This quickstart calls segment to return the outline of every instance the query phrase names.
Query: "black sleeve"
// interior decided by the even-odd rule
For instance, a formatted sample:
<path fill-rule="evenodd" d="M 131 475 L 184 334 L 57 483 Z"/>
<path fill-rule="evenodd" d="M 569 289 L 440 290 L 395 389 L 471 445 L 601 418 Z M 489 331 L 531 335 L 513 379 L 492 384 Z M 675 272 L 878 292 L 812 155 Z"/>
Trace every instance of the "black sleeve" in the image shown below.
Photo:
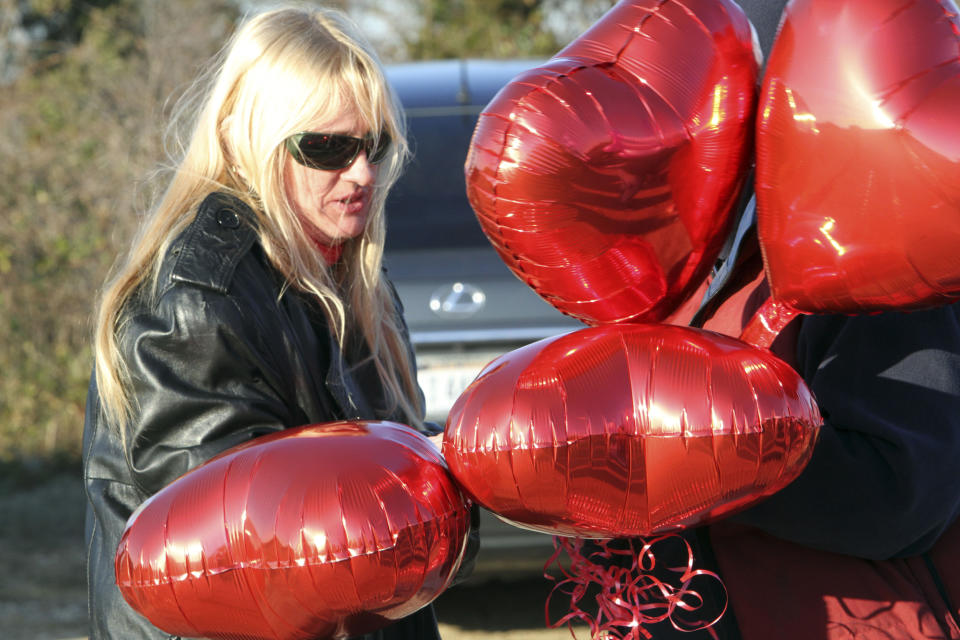
<path fill-rule="evenodd" d="M 798 368 L 815 395 L 825 421 L 809 465 L 797 480 L 774 496 L 733 519 L 762 528 L 776 536 L 813 547 L 873 559 L 910 555 L 926 551 L 960 512 L 960 473 L 956 470 L 960 455 L 960 324 L 957 305 L 925 311 L 851 317 L 805 316 L 798 343 Z"/>
<path fill-rule="evenodd" d="M 149 496 L 179 476 L 229 448 L 257 436 L 294 425 L 289 406 L 268 382 L 276 377 L 262 346 L 262 335 L 234 297 L 191 286 L 175 286 L 162 296 L 151 312 L 132 315 L 123 328 L 122 350 L 133 383 L 134 415 L 126 430 L 125 454 L 136 486 Z"/>

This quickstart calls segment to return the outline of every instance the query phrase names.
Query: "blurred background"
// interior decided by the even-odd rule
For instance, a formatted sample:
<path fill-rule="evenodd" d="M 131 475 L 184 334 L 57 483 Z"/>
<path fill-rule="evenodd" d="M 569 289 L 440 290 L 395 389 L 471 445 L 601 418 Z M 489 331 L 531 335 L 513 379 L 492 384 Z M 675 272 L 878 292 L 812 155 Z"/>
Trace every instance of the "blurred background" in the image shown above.
<path fill-rule="evenodd" d="M 97 292 L 116 256 L 127 246 L 149 195 L 146 178 L 165 161 L 163 130 L 172 105 L 205 62 L 219 48 L 244 12 L 261 6 L 253 0 L 0 0 L 0 381 L 0 635 L 7 640 L 84 638 L 86 613 L 83 536 L 84 503 L 79 464 L 85 396 L 91 365 L 91 319 Z M 614 0 L 333 0 L 325 4 L 340 7 L 361 23 L 387 63 L 454 58 L 545 58 L 551 56 L 608 10 Z M 460 586 L 442 596 L 437 607 L 446 638 L 570 638 L 568 630 L 544 630 L 544 600 L 551 584 L 535 576 Z"/>

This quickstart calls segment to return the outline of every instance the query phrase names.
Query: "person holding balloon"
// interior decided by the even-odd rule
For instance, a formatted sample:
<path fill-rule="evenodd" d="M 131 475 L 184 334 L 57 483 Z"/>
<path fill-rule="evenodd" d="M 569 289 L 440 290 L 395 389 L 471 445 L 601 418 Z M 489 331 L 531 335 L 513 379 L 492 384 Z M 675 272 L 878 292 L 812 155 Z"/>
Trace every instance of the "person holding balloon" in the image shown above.
<path fill-rule="evenodd" d="M 570 605 L 558 621 L 587 621 L 595 637 L 712 640 L 960 639 L 960 473 L 960 261 L 960 120 L 960 14 L 952 0 L 678 0 L 623 0 L 585 33 L 541 67 L 516 78 L 482 113 L 466 165 L 468 193 L 480 224 L 509 267 L 556 308 L 595 326 L 519 350 L 492 363 L 456 402 L 446 429 L 444 454 L 458 479 L 481 504 L 524 526 L 589 541 L 565 546 L 580 554 L 578 575 L 564 574 Z M 486 438 L 501 444 L 492 455 L 472 444 Z M 776 430 L 795 419 L 803 428 Z"/>
<path fill-rule="evenodd" d="M 943 239 L 956 237 L 951 225 L 937 221 L 957 214 L 957 201 L 933 184 L 958 174 L 957 149 L 940 145 L 958 130 L 947 101 L 939 105 L 938 89 L 960 86 L 957 11 L 951 2 L 887 3 L 842 6 L 813 0 L 786 2 L 738 0 L 758 30 L 768 61 L 759 111 L 756 198 L 742 215 L 719 279 L 712 284 L 691 322 L 708 329 L 742 337 L 770 300 L 807 311 L 792 320 L 790 314 L 774 323 L 771 348 L 803 376 L 816 398 L 825 422 L 808 466 L 793 483 L 750 509 L 697 532 L 696 539 L 726 584 L 731 612 L 718 627 L 721 638 L 833 639 L 838 638 L 960 638 L 960 523 L 960 483 L 953 469 L 960 452 L 960 312 L 955 285 L 960 275 L 934 243 L 914 241 L 911 231 L 936 226 Z M 885 105 L 890 120 L 850 108 L 867 86 L 884 91 L 899 86 Z M 795 113 L 804 109 L 818 122 L 815 130 L 803 125 Z M 819 220 L 788 227 L 786 212 Z M 794 108 L 791 96 L 810 96 L 807 104 Z M 812 94 L 817 90 L 834 92 L 829 99 Z M 852 149 L 867 153 L 855 158 L 846 155 Z"/>
<path fill-rule="evenodd" d="M 189 128 L 183 152 L 135 241 L 104 288 L 96 319 L 95 362 L 86 411 L 83 460 L 86 494 L 90 639 L 170 638 L 131 608 L 118 590 L 114 558 L 127 519 L 164 486 L 219 454 L 257 438 L 295 427 L 338 420 L 391 419 L 435 436 L 439 428 L 423 423 L 423 401 L 399 301 L 381 266 L 385 234 L 384 201 L 408 154 L 402 112 L 372 47 L 349 20 L 333 10 L 278 8 L 251 17 L 241 26 L 183 103 L 179 114 Z M 432 608 L 428 605 L 369 637 L 419 640 L 439 637 Z M 461 574 L 468 571 L 476 546 L 474 539 L 464 554 Z"/>

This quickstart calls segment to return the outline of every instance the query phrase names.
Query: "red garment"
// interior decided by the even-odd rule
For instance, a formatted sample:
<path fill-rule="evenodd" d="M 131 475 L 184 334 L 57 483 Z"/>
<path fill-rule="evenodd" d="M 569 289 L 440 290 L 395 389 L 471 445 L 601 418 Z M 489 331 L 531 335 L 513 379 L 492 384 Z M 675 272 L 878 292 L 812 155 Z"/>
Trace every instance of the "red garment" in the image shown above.
<path fill-rule="evenodd" d="M 730 523 L 720 523 L 710 528 L 711 542 L 743 640 L 960 640 L 960 629 L 951 615 L 923 556 L 881 561 L 873 561 L 816 550 L 781 540 L 757 530 Z M 960 566 L 960 528 L 955 524 L 940 540 L 933 552 L 939 574 L 956 595 L 959 584 L 955 569 Z"/>
<path fill-rule="evenodd" d="M 332 265 L 338 262 L 343 252 L 343 244 L 331 245 L 324 244 L 320 242 L 315 241 L 315 245 L 323 256 L 328 265 Z"/>

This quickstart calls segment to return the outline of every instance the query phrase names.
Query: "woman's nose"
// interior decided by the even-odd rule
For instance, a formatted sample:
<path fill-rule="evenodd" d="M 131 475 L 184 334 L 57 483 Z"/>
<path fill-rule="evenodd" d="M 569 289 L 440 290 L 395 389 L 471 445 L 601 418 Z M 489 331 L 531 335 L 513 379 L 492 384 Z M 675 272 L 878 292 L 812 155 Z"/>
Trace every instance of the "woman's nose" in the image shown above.
<path fill-rule="evenodd" d="M 348 180 L 362 186 L 369 186 L 373 183 L 376 177 L 376 167 L 369 162 L 366 152 L 362 149 L 354 161 L 342 174 L 343 179 Z"/>

